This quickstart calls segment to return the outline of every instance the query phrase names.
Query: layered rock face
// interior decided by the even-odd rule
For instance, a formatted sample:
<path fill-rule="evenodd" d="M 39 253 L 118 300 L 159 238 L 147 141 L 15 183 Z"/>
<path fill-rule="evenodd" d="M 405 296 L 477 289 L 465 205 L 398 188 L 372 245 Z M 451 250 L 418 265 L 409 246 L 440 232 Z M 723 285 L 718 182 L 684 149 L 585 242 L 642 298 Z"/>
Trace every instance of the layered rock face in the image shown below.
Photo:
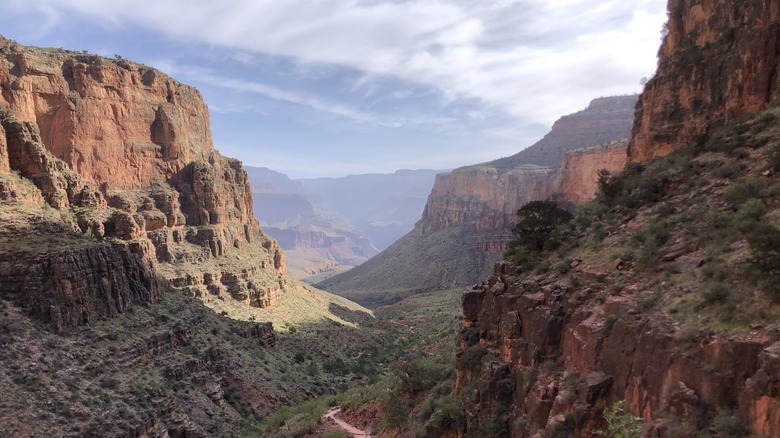
<path fill-rule="evenodd" d="M 207 109 L 196 89 L 179 84 L 158 71 L 137 64 L 61 50 L 28 48 L 0 39 L 0 105 L 3 109 L 0 135 L 0 192 L 4 201 L 36 205 L 43 210 L 41 233 L 64 233 L 78 249 L 44 254 L 23 245 L 24 235 L 6 234 L 1 254 L 3 281 L 17 285 L 12 289 L 29 301 L 34 311 L 59 327 L 80 324 L 125 310 L 130 303 L 153 303 L 158 293 L 157 275 L 203 299 L 234 299 L 259 308 L 277 303 L 286 284 L 284 256 L 277 243 L 262 233 L 254 215 L 248 179 L 239 161 L 223 157 L 214 150 L 210 134 Z M 39 273 L 53 274 L 36 280 Z"/>
<path fill-rule="evenodd" d="M 515 224 L 517 209 L 529 201 L 549 198 L 554 194 L 573 202 L 582 202 L 594 197 L 598 170 L 605 168 L 613 172 L 621 170 L 625 162 L 625 143 L 613 144 L 604 148 L 596 146 L 616 141 L 629 135 L 636 96 L 597 98 L 583 111 L 563 117 L 555 123 L 550 133 L 534 145 L 514 156 L 479 165 L 457 169 L 451 173 L 438 175 L 422 216 L 415 228 L 415 233 L 423 235 L 452 226 L 473 225 L 478 232 L 494 233 L 506 230 Z M 492 245 L 488 237 L 483 247 L 490 251 L 501 251 L 501 245 Z M 553 164 L 549 164 L 552 157 L 557 160 Z M 579 149 L 591 147 L 585 151 Z"/>
<path fill-rule="evenodd" d="M 597 147 L 578 150 L 567 153 L 563 160 L 555 183 L 556 191 L 561 194 L 564 199 L 576 204 L 582 203 L 594 198 L 598 191 L 598 171 L 606 170 L 613 174 L 617 174 L 625 167 L 627 160 L 627 149 L 628 141 L 624 140 Z"/>
<path fill-rule="evenodd" d="M 450 174 L 438 174 L 424 210 L 422 218 L 415 227 L 415 233 L 425 235 L 431 232 L 449 227 L 468 223 L 474 225 L 476 231 L 492 231 L 506 227 L 513 222 L 518 207 L 534 199 L 544 199 L 554 192 L 555 173 L 552 169 L 535 166 L 526 166 L 501 173 L 489 166 L 476 166 L 469 168 L 456 170 Z"/>
<path fill-rule="evenodd" d="M 154 69 L 122 60 L 111 60 L 97 56 L 62 50 L 30 48 L 0 40 L 0 82 L 2 89 L 0 104 L 9 107 L 19 121 L 34 122 L 39 126 L 43 142 L 53 155 L 69 164 L 72 170 L 98 185 L 108 181 L 116 189 L 142 188 L 154 181 L 165 181 L 194 161 L 206 161 L 213 148 L 207 107 L 196 89 L 179 83 Z"/>
<path fill-rule="evenodd" d="M 780 421 L 776 388 L 778 381 L 777 367 L 780 363 L 780 337 L 775 330 L 759 330 L 750 335 L 693 339 L 681 336 L 675 322 L 660 314 L 646 315 L 636 310 L 634 301 L 620 296 L 609 296 L 601 306 L 587 306 L 587 294 L 577 294 L 572 288 L 551 279 L 543 284 L 538 292 L 530 293 L 524 284 L 510 282 L 509 277 L 522 267 L 501 263 L 489 281 L 463 294 L 464 328 L 461 332 L 457 385 L 467 403 L 466 434 L 478 433 L 481 424 L 491 421 L 505 421 L 510 427 L 509 436 L 551 436 L 553 430 L 567 430 L 570 436 L 586 436 L 604 425 L 600 411 L 615 400 L 625 400 L 627 408 L 653 424 L 654 436 L 669 436 L 683 418 L 694 428 L 702 427 L 713 406 L 733 407 L 761 436 L 777 436 L 780 431 Z M 493 362 L 483 360 L 486 352 L 494 353 L 499 360 Z M 511 410 L 497 413 L 497 406 L 512 406 Z M 578 274 L 590 275 L 586 270 L 574 268 Z M 533 435 L 533 431 L 547 431 L 547 435 Z"/>
<path fill-rule="evenodd" d="M 724 0 L 670 0 L 668 30 L 659 53 L 658 73 L 648 83 L 638 105 L 629 154 L 630 161 L 641 161 L 667 153 L 692 141 L 716 127 L 739 118 L 748 113 L 763 110 L 768 104 L 780 98 L 780 77 L 777 73 L 780 62 L 780 5 L 772 1 L 736 2 Z"/>
<path fill-rule="evenodd" d="M 493 161 L 487 164 L 498 169 L 511 169 L 526 164 L 532 164 L 554 168 L 559 166 L 566 153 L 577 149 L 594 147 L 611 141 L 630 137 L 638 95 L 628 95 L 597 98 L 592 101 L 587 108 L 576 113 L 563 116 L 553 124 L 551 131 L 535 144 L 512 156 Z"/>
<path fill-rule="evenodd" d="M 370 240 L 361 236 L 343 231 L 340 235 L 323 231 L 307 229 L 300 227 L 281 229 L 265 227 L 266 231 L 275 237 L 283 248 L 300 249 L 308 253 L 315 254 L 327 260 L 333 260 L 346 265 L 358 265 L 377 253 Z"/>

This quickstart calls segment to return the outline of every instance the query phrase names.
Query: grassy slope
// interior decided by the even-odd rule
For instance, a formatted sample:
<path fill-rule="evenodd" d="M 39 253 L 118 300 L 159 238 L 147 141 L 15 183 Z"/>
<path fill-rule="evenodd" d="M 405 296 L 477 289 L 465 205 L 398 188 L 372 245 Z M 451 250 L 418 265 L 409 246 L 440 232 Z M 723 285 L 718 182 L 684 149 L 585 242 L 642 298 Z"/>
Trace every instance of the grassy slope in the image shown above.
<path fill-rule="evenodd" d="M 467 227 L 452 227 L 421 238 L 410 233 L 381 253 L 368 261 L 342 274 L 337 275 L 316 284 L 316 286 L 369 306 L 391 303 L 411 294 L 428 291 L 438 290 L 470 284 L 490 274 L 495 257 L 475 252 L 467 242 L 468 231 Z"/>
<path fill-rule="evenodd" d="M 750 244 L 760 226 L 780 227 L 780 109 L 774 109 L 732 124 L 693 145 L 641 166 L 629 167 L 616 182 L 623 187 L 611 197 L 603 194 L 596 200 L 581 207 L 573 223 L 572 236 L 562 248 L 541 258 L 520 253 L 512 255 L 524 264 L 523 282 L 533 288 L 535 284 L 568 278 L 569 284 L 580 287 L 589 281 L 569 271 L 572 265 L 602 277 L 595 289 L 603 291 L 590 298 L 601 303 L 609 295 L 631 298 L 642 312 L 665 312 L 681 324 L 683 334 L 694 338 L 709 333 L 727 334 L 748 332 L 759 325 L 780 321 L 780 286 L 772 274 L 756 270 L 753 263 L 756 255 Z"/>

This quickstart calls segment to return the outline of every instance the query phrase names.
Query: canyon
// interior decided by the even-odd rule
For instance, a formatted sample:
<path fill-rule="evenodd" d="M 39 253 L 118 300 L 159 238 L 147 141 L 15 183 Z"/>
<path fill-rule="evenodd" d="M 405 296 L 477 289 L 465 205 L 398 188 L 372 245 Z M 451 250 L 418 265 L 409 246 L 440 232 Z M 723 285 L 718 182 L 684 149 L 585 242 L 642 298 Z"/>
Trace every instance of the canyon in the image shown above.
<path fill-rule="evenodd" d="M 512 237 L 510 230 L 514 225 L 518 208 L 530 201 L 555 197 L 563 202 L 578 203 L 593 197 L 596 192 L 598 171 L 604 169 L 614 173 L 620 171 L 627 161 L 625 140 L 630 134 L 636 95 L 594 99 L 587 109 L 560 118 L 544 138 L 515 155 L 490 162 L 466 167 L 437 175 L 420 219 L 411 232 L 384 251 L 358 267 L 320 282 L 317 286 L 363 303 L 390 302 L 408 294 L 474 283 L 490 274 L 493 265 Z M 559 167 L 555 168 L 544 166 L 552 161 Z"/>
<path fill-rule="evenodd" d="M 291 179 L 286 175 L 266 168 L 247 167 L 255 205 L 255 213 L 265 232 L 278 241 L 286 254 L 286 264 L 292 276 L 308 281 L 312 278 L 322 278 L 363 263 L 412 229 L 423 208 L 427 194 L 437 172 L 433 170 L 400 170 L 390 174 L 373 174 L 353 175 L 337 178 Z"/>

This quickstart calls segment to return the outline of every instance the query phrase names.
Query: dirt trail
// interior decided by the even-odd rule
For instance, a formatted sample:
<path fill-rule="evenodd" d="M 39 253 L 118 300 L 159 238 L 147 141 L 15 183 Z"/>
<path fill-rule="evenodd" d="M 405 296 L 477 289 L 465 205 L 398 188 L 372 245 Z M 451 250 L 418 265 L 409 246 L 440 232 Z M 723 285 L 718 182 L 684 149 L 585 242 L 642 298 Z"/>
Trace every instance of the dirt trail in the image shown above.
<path fill-rule="evenodd" d="M 323 415 L 323 419 L 327 420 L 329 419 L 333 421 L 340 427 L 349 433 L 352 437 L 357 438 L 371 438 L 370 433 L 355 427 L 337 418 L 336 419 L 336 414 L 342 410 L 337 407 L 331 409 Z"/>

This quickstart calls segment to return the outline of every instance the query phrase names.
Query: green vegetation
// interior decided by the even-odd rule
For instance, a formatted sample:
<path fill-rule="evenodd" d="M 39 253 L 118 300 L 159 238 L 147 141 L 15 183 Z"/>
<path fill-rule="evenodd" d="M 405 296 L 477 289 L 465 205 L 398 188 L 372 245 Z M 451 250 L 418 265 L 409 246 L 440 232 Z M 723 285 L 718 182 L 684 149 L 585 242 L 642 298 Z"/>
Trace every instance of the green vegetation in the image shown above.
<path fill-rule="evenodd" d="M 639 417 L 634 416 L 629 412 L 625 412 L 623 400 L 614 403 L 606 408 L 604 412 L 604 419 L 607 423 L 607 429 L 595 431 L 598 435 L 613 438 L 638 438 L 642 436 L 642 429 Z"/>
<path fill-rule="evenodd" d="M 518 221 L 512 232 L 517 236 L 517 241 L 512 244 L 521 246 L 530 251 L 541 252 L 558 244 L 554 234 L 561 226 L 568 223 L 572 218 L 572 214 L 561 208 L 552 199 L 543 201 L 532 201 L 526 204 L 517 211 Z"/>
<path fill-rule="evenodd" d="M 334 396 L 328 396 L 283 409 L 246 432 L 250 435 L 261 432 L 268 436 L 296 436 L 318 427 L 320 417 L 330 405 L 338 405 L 344 410 L 357 410 L 372 404 L 379 406 L 382 418 L 373 428 L 374 432 L 381 430 L 401 431 L 405 434 L 420 435 L 429 426 L 445 429 L 459 425 L 463 417 L 461 401 L 454 393 L 454 359 L 458 323 L 461 317 L 460 290 L 456 289 L 414 295 L 390 306 L 376 309 L 377 319 L 361 330 L 376 333 L 382 343 L 368 347 L 357 359 L 350 356 L 325 361 L 322 372 L 355 372 L 355 368 L 365 370 L 369 383 L 348 388 Z M 292 360 L 300 359 L 302 355 L 292 354 Z"/>

